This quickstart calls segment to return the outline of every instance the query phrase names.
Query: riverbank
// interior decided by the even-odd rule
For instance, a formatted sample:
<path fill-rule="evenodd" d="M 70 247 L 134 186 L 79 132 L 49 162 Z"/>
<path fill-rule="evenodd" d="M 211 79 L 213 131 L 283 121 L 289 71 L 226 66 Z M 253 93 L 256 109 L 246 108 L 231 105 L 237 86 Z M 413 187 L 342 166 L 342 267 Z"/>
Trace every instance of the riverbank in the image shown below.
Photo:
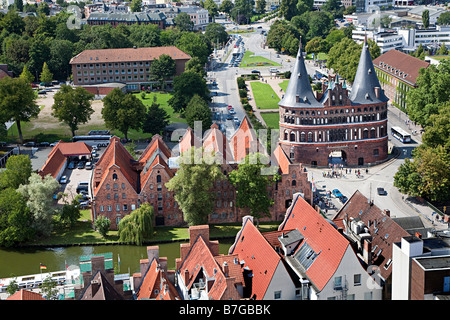
<path fill-rule="evenodd" d="M 17 247 L 45 247 L 52 248 L 56 247 L 109 245 L 124 245 L 128 244 L 119 241 L 118 231 L 109 231 L 105 239 L 96 231 L 92 227 L 89 210 L 83 210 L 82 215 L 78 222 L 71 228 L 60 229 L 53 232 L 50 237 L 39 239 L 22 244 Z M 188 227 L 171 227 L 163 226 L 154 228 L 154 234 L 152 238 L 145 241 L 144 245 L 185 241 L 189 241 L 189 234 Z M 233 223 L 231 224 L 210 225 L 210 239 L 215 240 L 234 238 L 242 227 L 242 223 Z M 261 232 L 265 232 L 277 230 L 280 222 L 260 222 L 260 228 Z"/>

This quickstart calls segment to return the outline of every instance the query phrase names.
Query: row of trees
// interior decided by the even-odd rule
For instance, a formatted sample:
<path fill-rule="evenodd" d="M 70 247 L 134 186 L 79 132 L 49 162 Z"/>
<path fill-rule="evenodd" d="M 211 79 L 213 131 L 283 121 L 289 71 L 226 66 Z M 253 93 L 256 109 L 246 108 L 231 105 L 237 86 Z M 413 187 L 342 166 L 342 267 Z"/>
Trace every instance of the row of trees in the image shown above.
<path fill-rule="evenodd" d="M 410 119 L 423 127 L 425 131 L 422 137 L 422 144 L 414 150 L 412 159 L 405 159 L 405 163 L 401 165 L 394 178 L 394 185 L 403 193 L 413 196 L 418 196 L 437 203 L 444 203 L 450 199 L 450 88 L 450 61 L 444 59 L 438 66 L 432 65 L 425 69 L 420 69 L 417 81 L 418 87 L 410 90 L 407 95 L 407 113 Z"/>

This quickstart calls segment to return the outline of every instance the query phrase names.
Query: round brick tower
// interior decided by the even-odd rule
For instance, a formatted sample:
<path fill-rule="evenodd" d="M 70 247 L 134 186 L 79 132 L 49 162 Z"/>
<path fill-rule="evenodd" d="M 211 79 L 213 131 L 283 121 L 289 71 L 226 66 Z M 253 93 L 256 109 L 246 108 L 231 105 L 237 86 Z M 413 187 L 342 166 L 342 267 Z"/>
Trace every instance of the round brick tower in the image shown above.
<path fill-rule="evenodd" d="M 294 163 L 323 167 L 328 166 L 336 155 L 344 166 L 354 167 L 379 163 L 387 159 L 388 153 L 387 106 L 388 99 L 384 94 L 377 77 L 367 45 L 365 40 L 362 50 L 353 86 L 351 91 L 347 90 L 346 82 L 337 76 L 328 76 L 328 83 L 322 86 L 322 92 L 313 92 L 306 69 L 301 46 L 300 46 L 284 98 L 279 103 L 279 123 L 280 133 L 279 144 Z"/>

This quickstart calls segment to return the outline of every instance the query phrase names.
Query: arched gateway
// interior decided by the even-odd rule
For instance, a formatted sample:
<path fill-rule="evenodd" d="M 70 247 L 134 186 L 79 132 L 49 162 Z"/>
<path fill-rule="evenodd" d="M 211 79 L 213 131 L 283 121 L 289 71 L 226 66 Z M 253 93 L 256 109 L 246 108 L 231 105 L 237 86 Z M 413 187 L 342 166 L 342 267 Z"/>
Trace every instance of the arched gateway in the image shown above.
<path fill-rule="evenodd" d="M 387 106 L 388 99 L 382 90 L 373 65 L 366 41 L 363 46 L 356 75 L 351 91 L 347 87 L 345 79 L 341 79 L 337 76 L 328 76 L 328 83 L 322 85 L 322 92 L 313 92 L 306 69 L 300 41 L 300 46 L 285 95 L 279 103 L 280 121 L 279 119 L 280 135 L 279 144 L 290 157 L 292 161 L 322 167 L 328 166 L 330 153 L 341 152 L 341 158 L 346 166 L 353 166 L 382 163 L 388 157 Z"/>

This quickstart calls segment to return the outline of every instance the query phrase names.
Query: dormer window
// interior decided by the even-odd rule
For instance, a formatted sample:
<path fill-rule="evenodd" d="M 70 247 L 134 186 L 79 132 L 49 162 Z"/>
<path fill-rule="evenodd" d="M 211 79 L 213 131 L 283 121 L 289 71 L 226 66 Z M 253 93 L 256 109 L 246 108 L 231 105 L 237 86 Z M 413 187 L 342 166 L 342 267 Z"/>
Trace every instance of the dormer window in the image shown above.
<path fill-rule="evenodd" d="M 368 74 L 371 74 L 372 72 L 372 70 L 370 69 L 368 69 Z"/>

